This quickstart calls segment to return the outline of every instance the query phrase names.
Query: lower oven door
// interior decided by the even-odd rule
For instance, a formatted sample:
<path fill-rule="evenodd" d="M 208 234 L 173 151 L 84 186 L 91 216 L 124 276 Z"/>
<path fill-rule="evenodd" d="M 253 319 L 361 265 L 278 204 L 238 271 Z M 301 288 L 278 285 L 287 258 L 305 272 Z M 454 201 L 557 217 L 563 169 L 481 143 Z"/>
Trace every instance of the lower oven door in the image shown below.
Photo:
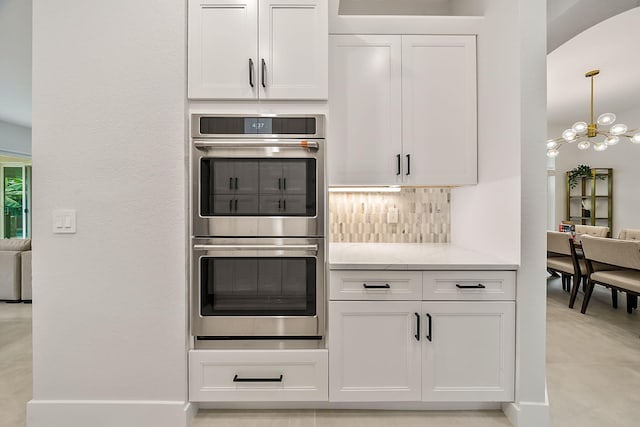
<path fill-rule="evenodd" d="M 192 301 L 192 334 L 197 337 L 224 338 L 287 338 L 318 337 L 324 334 L 324 239 L 316 238 L 193 238 L 191 283 Z"/>

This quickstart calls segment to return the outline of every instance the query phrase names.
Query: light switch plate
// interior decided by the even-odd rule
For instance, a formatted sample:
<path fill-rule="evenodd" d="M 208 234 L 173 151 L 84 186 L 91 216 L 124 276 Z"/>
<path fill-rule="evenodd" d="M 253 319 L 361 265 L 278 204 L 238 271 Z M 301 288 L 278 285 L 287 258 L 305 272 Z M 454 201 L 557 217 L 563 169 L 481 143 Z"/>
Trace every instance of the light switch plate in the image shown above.
<path fill-rule="evenodd" d="M 398 208 L 396 207 L 391 207 L 388 209 L 387 218 L 387 223 L 390 224 L 394 224 L 398 223 L 399 219 L 398 218 Z"/>
<path fill-rule="evenodd" d="M 53 233 L 60 234 L 76 233 L 76 209 L 57 209 L 52 212 L 53 229 Z"/>

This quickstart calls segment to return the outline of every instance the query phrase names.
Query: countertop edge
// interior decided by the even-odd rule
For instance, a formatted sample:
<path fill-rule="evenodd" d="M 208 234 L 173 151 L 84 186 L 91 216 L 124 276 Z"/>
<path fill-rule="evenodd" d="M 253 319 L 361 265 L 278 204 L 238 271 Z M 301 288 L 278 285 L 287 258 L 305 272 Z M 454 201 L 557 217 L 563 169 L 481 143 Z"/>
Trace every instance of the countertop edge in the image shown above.
<path fill-rule="evenodd" d="M 515 264 L 499 264 L 495 263 L 477 264 L 466 264 L 462 263 L 442 264 L 433 263 L 419 264 L 388 264 L 366 263 L 352 263 L 330 262 L 328 265 L 329 270 L 432 270 L 436 271 L 441 270 L 448 270 L 491 271 L 496 270 L 517 271 L 519 266 Z"/>

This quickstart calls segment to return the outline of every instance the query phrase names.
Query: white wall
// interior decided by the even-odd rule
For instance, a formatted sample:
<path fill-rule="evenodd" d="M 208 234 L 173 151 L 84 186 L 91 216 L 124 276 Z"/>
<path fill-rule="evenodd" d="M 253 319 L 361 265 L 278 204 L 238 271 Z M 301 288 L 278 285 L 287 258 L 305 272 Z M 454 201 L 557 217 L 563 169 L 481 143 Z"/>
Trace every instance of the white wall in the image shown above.
<path fill-rule="evenodd" d="M 186 425 L 186 342 L 185 235 L 186 5 L 184 1 L 162 0 L 135 1 L 121 0 L 108 1 L 34 0 L 33 151 L 34 178 L 33 187 L 33 347 L 34 369 L 33 399 L 28 406 L 28 427 L 141 426 L 177 427 Z M 77 234 L 52 234 L 52 210 L 59 208 L 77 209 Z"/>
<path fill-rule="evenodd" d="M 578 149 L 574 144 L 566 144 L 560 149 L 560 153 L 556 160 L 556 222 L 566 219 L 566 185 L 565 172 L 580 164 L 586 164 L 595 168 L 613 168 L 613 231 L 612 236 L 617 237 L 621 228 L 633 228 L 640 229 L 640 192 L 637 187 L 640 180 L 640 169 L 638 161 L 640 157 L 640 144 L 633 144 L 626 138 L 622 138 L 618 144 L 610 147 L 605 152 L 595 152 L 592 148 L 583 151 Z M 617 122 L 626 124 L 631 128 L 640 128 L 640 108 L 624 112 L 614 111 L 617 117 Z M 564 126 L 554 125 L 549 126 L 549 138 L 560 136 L 561 132 L 572 124 L 570 123 Z M 603 139 L 602 137 L 598 137 L 593 140 Z"/>
<path fill-rule="evenodd" d="M 0 120 L 0 155 L 23 157 L 27 158 L 31 157 L 31 128 L 18 125 Z"/>

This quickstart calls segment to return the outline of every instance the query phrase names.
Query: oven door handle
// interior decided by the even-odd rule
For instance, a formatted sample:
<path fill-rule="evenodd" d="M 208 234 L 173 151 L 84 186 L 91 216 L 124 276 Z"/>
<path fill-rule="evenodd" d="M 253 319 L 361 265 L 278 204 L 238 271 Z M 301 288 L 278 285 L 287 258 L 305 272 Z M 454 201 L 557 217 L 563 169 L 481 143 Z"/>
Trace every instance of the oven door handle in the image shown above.
<path fill-rule="evenodd" d="M 194 250 L 249 250 L 281 250 L 290 251 L 299 250 L 313 252 L 318 252 L 318 244 L 304 245 L 235 245 L 213 244 L 209 245 L 203 244 L 197 244 L 193 246 Z"/>
<path fill-rule="evenodd" d="M 300 140 L 288 141 L 268 141 L 217 141 L 212 141 L 194 140 L 194 148 L 201 150 L 206 150 L 214 148 L 283 148 L 293 148 L 312 149 L 316 150 L 320 147 L 317 141 Z"/>

